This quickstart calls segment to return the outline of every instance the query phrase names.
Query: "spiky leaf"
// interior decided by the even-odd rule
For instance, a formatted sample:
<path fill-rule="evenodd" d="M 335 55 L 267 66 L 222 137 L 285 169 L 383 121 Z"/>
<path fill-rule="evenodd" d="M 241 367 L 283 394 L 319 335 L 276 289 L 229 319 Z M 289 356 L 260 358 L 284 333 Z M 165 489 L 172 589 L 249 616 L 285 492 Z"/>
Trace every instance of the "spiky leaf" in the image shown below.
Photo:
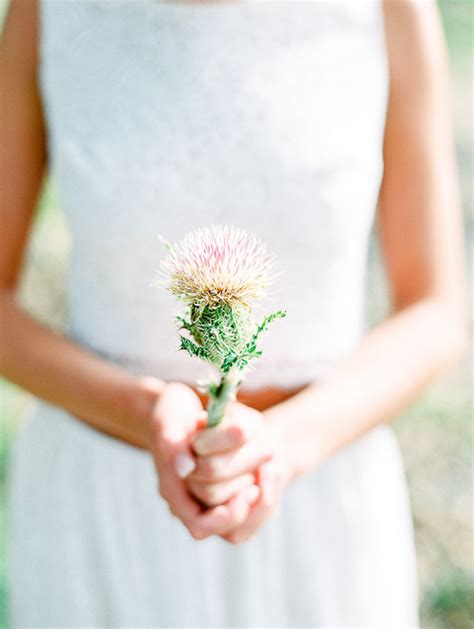
<path fill-rule="evenodd" d="M 205 348 L 196 344 L 189 339 L 181 335 L 180 336 L 180 342 L 181 340 L 180 349 L 187 351 L 191 356 L 198 357 L 205 360 L 209 360 L 210 356 L 208 350 Z"/>

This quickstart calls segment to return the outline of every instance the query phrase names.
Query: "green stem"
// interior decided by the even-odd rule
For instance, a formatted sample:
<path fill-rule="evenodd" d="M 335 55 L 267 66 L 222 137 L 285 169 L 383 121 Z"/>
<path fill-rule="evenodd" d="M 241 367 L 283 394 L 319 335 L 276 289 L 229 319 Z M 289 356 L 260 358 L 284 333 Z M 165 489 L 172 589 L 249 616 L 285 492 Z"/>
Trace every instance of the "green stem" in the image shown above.
<path fill-rule="evenodd" d="M 224 416 L 226 405 L 234 398 L 238 383 L 227 375 L 222 376 L 219 386 L 213 391 L 210 392 L 210 397 L 207 410 L 208 412 L 208 427 L 216 426 L 221 422 Z"/>

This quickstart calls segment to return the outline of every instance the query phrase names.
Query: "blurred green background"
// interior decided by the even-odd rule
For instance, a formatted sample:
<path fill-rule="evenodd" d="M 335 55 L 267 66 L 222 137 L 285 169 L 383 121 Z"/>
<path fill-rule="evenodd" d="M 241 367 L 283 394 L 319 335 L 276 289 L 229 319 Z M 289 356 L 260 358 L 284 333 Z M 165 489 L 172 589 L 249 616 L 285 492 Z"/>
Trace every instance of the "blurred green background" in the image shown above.
<path fill-rule="evenodd" d="M 473 548 L 471 532 L 472 462 L 472 415 L 469 356 L 463 363 L 440 380 L 394 424 L 400 440 L 407 470 L 415 519 L 421 591 L 422 621 L 424 628 L 474 628 Z M 64 291 L 64 278 L 69 244 L 68 237 L 52 183 L 47 181 L 39 201 L 35 223 L 26 258 L 20 289 L 21 304 L 43 322 L 57 330 L 62 330 L 66 315 Z M 473 6 L 470 1 L 443 0 L 439 3 L 450 53 L 453 114 L 459 170 L 465 214 L 467 260 L 471 259 L 473 226 L 472 179 L 472 20 Z M 5 485 L 9 448 L 23 413 L 32 400 L 30 396 L 10 383 L 0 380 L 0 409 L 1 425 L 0 460 L 0 489 L 2 500 L 0 507 L 0 626 L 6 627 L 5 508 Z M 369 281 L 369 307 L 372 321 L 378 321 L 386 315 L 387 303 L 383 273 L 374 242 L 371 255 Z M 0 0 L 0 23 L 7 6 L 7 0 Z"/>

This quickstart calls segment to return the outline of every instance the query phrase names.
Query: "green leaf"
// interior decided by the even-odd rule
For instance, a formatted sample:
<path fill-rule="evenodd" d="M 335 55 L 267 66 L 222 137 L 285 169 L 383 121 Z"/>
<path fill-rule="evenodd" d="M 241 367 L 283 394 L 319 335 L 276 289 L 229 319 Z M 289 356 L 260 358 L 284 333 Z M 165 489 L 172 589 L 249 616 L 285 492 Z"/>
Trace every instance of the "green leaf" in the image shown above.
<path fill-rule="evenodd" d="M 176 315 L 176 320 L 179 325 L 180 329 L 184 329 L 191 332 L 193 327 L 192 323 L 187 320 L 186 318 L 180 315 Z"/>
<path fill-rule="evenodd" d="M 194 343 L 186 337 L 180 335 L 180 339 L 181 343 L 179 348 L 188 352 L 192 356 L 198 357 L 205 360 L 209 360 L 210 356 L 208 350 L 203 347 L 201 347 Z"/>
<path fill-rule="evenodd" d="M 286 312 L 281 310 L 266 316 L 258 327 L 251 339 L 246 346 L 246 352 L 253 353 L 256 349 L 256 344 L 258 339 L 263 332 L 266 331 L 270 323 L 277 319 L 283 318 L 286 316 Z"/>
<path fill-rule="evenodd" d="M 229 372 L 239 359 L 238 355 L 234 353 L 229 353 L 224 359 L 220 367 L 220 369 L 224 374 L 228 374 Z"/>

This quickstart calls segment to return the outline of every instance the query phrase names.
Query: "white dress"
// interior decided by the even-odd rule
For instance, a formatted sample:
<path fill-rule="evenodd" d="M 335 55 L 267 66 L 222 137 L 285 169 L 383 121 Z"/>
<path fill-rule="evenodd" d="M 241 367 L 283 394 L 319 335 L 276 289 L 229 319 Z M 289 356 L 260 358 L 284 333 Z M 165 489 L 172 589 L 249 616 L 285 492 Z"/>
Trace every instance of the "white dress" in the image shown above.
<path fill-rule="evenodd" d="M 195 227 L 229 222 L 259 234 L 279 257 L 282 274 L 275 289 L 274 306 L 288 309 L 288 318 L 276 324 L 265 340 L 265 356 L 248 380 L 248 388 L 268 384 L 290 386 L 321 379 L 356 346 L 365 330 L 365 278 L 367 247 L 383 170 L 382 145 L 388 89 L 388 78 L 381 1 L 181 3 L 146 0 L 40 1 L 40 84 L 46 118 L 51 169 L 68 223 L 73 244 L 68 278 L 69 337 L 132 372 L 191 383 L 204 374 L 200 362 L 178 352 L 173 299 L 151 284 L 164 251 L 157 234 L 174 241 Z M 15 627 L 418 627 L 416 571 L 412 521 L 404 471 L 396 438 L 389 427 L 379 427 L 288 488 L 277 512 L 248 543 L 234 546 L 217 537 L 195 542 L 157 494 L 155 471 L 149 454 L 96 431 L 64 411 L 38 400 L 22 427 L 13 452 L 10 473 L 10 614 Z"/>

